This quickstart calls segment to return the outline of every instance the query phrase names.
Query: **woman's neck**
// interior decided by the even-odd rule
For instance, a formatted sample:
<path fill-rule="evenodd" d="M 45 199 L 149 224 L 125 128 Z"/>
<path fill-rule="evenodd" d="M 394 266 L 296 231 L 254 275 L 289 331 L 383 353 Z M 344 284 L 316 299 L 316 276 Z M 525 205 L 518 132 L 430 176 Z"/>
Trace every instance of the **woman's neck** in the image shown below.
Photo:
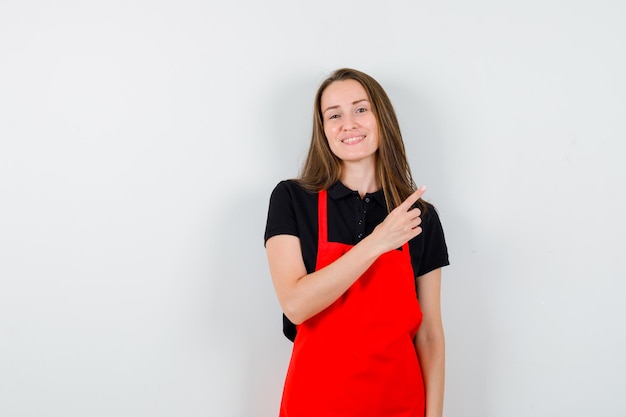
<path fill-rule="evenodd" d="M 345 186 L 352 190 L 358 191 L 361 197 L 368 193 L 372 193 L 378 191 L 380 187 L 376 174 L 375 164 L 357 164 L 344 162 L 342 168 L 342 172 L 340 180 Z"/>

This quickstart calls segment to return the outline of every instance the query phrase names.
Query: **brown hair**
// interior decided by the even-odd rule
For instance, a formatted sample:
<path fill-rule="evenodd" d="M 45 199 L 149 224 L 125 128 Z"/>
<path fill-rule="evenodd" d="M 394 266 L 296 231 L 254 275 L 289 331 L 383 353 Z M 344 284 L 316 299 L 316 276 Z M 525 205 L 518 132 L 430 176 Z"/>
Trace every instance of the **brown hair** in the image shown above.
<path fill-rule="evenodd" d="M 396 115 L 391 102 L 386 93 L 379 83 L 370 76 L 362 72 L 348 68 L 343 68 L 335 71 L 320 84 L 315 97 L 312 135 L 308 153 L 297 182 L 310 191 L 318 191 L 328 188 L 340 179 L 341 173 L 341 160 L 332 153 L 324 132 L 323 118 L 321 110 L 321 98 L 324 91 L 332 82 L 347 80 L 355 80 L 363 86 L 367 94 L 377 121 L 379 132 L 379 148 L 376 154 L 376 162 L 377 178 L 382 187 L 387 203 L 387 207 L 390 212 L 405 200 L 416 188 L 407 159 L 404 145 Z M 419 208 L 424 212 L 425 206 L 421 199 L 418 203 Z"/>

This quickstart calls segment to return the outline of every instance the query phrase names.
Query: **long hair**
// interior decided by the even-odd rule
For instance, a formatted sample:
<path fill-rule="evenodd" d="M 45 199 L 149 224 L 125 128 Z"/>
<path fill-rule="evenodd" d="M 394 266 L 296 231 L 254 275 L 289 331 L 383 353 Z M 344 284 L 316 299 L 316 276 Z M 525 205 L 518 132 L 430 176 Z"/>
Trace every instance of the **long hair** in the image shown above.
<path fill-rule="evenodd" d="M 344 68 L 335 71 L 320 84 L 315 97 L 313 127 L 309 150 L 299 176 L 296 181 L 308 190 L 316 192 L 328 188 L 341 178 L 341 160 L 331 152 L 324 130 L 321 108 L 321 97 L 326 88 L 333 82 L 347 80 L 354 80 L 360 83 L 365 89 L 378 125 L 379 141 L 379 147 L 376 153 L 376 175 L 385 195 L 388 212 L 392 210 L 404 201 L 416 188 L 407 159 L 404 145 L 396 115 L 391 102 L 386 93 L 379 83 L 369 75 L 354 69 Z M 416 205 L 423 211 L 426 207 L 421 199 Z"/>

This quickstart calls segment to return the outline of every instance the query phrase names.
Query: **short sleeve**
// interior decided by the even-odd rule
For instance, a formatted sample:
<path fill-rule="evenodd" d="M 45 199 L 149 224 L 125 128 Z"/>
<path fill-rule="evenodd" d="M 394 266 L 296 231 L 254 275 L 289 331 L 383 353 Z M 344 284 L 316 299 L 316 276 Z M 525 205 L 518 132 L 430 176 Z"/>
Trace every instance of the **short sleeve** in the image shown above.
<path fill-rule="evenodd" d="M 273 236 L 284 234 L 299 236 L 296 216 L 294 204 L 290 189 L 287 181 L 282 181 L 276 185 L 271 194 L 264 237 L 265 242 Z"/>
<path fill-rule="evenodd" d="M 423 238 L 422 243 L 418 251 L 421 254 L 417 263 L 415 258 L 413 262 L 416 277 L 426 274 L 436 269 L 449 265 L 449 261 L 448 252 L 443 229 L 439 216 L 434 206 L 428 204 L 427 210 L 422 220 Z"/>

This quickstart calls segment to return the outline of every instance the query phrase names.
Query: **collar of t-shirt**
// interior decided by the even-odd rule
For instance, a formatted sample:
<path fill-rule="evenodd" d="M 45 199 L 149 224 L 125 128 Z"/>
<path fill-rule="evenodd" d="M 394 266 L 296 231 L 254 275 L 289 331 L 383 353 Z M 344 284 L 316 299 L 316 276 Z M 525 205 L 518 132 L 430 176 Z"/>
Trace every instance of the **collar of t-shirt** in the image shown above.
<path fill-rule="evenodd" d="M 332 199 L 336 200 L 344 198 L 351 195 L 358 194 L 358 191 L 352 190 L 339 181 L 338 181 L 328 189 L 328 194 Z M 386 207 L 386 203 L 384 195 L 382 189 L 372 193 L 366 193 L 364 198 L 372 198 L 379 203 L 382 207 Z"/>

